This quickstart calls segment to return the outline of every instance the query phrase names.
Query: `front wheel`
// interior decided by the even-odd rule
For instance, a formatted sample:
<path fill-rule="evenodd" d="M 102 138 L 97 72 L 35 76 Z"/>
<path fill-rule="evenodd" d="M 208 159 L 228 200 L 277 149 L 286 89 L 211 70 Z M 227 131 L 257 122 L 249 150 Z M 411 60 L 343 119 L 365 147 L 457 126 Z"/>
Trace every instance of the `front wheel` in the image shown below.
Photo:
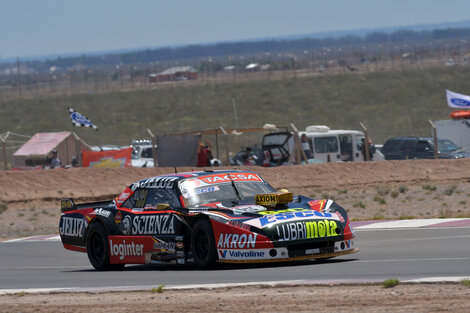
<path fill-rule="evenodd" d="M 125 264 L 110 264 L 109 249 L 109 245 L 107 236 L 106 231 L 104 227 L 101 223 L 97 222 L 92 224 L 88 233 L 87 242 L 87 252 L 89 260 L 92 265 L 95 269 L 100 271 L 109 270 L 118 270 L 123 268 Z"/>
<path fill-rule="evenodd" d="M 217 257 L 216 252 L 214 236 L 211 224 L 208 219 L 198 220 L 193 228 L 191 236 L 191 245 L 192 253 L 196 265 L 202 267 L 207 267 L 213 265 L 215 262 Z"/>

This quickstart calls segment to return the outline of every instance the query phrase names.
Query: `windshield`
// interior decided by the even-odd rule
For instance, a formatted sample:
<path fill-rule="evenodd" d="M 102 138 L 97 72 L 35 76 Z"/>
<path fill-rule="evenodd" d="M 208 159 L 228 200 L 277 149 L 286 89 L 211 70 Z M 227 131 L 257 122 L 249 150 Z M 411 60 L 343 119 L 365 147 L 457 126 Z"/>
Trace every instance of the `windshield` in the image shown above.
<path fill-rule="evenodd" d="M 448 140 L 438 140 L 438 150 L 442 153 L 451 152 L 456 150 L 460 148 L 459 147 L 455 145 L 452 141 Z"/>
<path fill-rule="evenodd" d="M 289 133 L 284 133 L 282 134 L 269 134 L 264 136 L 263 139 L 262 145 L 264 146 L 275 145 L 282 145 L 286 142 L 290 135 Z"/>
<path fill-rule="evenodd" d="M 185 180 L 180 183 L 180 188 L 184 199 L 188 206 L 196 206 L 210 203 L 221 202 L 233 202 L 238 200 L 236 192 L 229 177 L 225 174 L 216 174 L 199 178 L 193 178 Z M 259 176 L 255 174 L 249 174 L 245 173 L 241 174 L 235 173 L 230 174 L 234 184 L 240 195 L 240 200 L 254 199 L 255 195 L 266 193 L 275 192 L 275 190 L 268 184 L 261 180 Z M 241 177 L 248 177 L 248 179 L 238 179 Z M 242 175 L 250 175 L 248 176 L 240 176 Z"/>

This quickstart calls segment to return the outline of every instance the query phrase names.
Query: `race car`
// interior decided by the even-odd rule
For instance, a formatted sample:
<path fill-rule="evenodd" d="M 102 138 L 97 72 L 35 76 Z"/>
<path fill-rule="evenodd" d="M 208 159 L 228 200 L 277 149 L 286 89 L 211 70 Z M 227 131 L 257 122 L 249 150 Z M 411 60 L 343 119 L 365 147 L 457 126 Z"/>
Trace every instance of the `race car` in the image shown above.
<path fill-rule="evenodd" d="M 206 268 L 217 262 L 237 263 L 278 262 L 326 258 L 349 254 L 358 251 L 354 246 L 354 235 L 346 210 L 330 199 L 317 200 L 285 191 L 277 191 L 255 172 L 235 170 L 178 173 L 153 177 L 133 183 L 114 199 L 109 201 L 80 204 L 75 204 L 72 199 L 61 199 L 60 235 L 64 248 L 87 253 L 90 262 L 96 270 L 121 270 L 125 264 L 172 263 L 181 264 L 193 264 Z"/>

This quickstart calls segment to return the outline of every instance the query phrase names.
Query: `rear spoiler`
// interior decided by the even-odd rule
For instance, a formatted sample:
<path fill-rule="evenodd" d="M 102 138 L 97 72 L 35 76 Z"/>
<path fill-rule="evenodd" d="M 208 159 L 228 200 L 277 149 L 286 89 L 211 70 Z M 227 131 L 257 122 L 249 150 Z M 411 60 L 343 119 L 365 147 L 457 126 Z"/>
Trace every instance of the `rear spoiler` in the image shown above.
<path fill-rule="evenodd" d="M 113 204 L 113 200 L 107 201 L 96 202 L 79 204 L 78 205 L 70 198 L 63 198 L 65 199 L 61 199 L 61 212 L 65 212 L 70 211 L 86 208 L 107 207 Z"/>
<path fill-rule="evenodd" d="M 61 211 L 64 212 L 74 210 L 76 210 L 76 206 L 73 200 L 69 198 L 65 199 L 61 199 Z"/>

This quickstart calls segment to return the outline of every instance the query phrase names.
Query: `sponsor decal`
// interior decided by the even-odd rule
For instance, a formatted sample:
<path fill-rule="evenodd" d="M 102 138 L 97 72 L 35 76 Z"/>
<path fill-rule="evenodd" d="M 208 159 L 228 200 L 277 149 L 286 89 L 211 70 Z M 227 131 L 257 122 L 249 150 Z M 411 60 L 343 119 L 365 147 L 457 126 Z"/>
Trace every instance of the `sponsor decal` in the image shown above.
<path fill-rule="evenodd" d="M 279 237 L 279 241 L 288 241 L 319 238 L 334 236 L 340 235 L 335 231 L 339 230 L 339 226 L 337 221 L 333 220 L 317 220 L 315 221 L 308 221 L 282 224 L 276 225 L 276 230 Z"/>
<path fill-rule="evenodd" d="M 83 238 L 84 234 L 87 224 L 84 218 L 83 218 L 62 217 L 62 224 L 59 230 L 61 235 L 74 237 L 78 237 Z"/>
<path fill-rule="evenodd" d="M 117 211 L 119 212 L 115 215 L 114 220 L 116 224 L 117 224 L 121 223 L 122 217 L 121 211 Z"/>
<path fill-rule="evenodd" d="M 123 258 L 130 257 L 142 257 L 144 254 L 144 244 L 140 243 L 136 243 L 131 240 L 126 243 L 126 239 L 119 243 L 116 243 L 116 238 L 114 244 L 112 239 L 109 240 L 111 258 L 117 258 L 121 261 L 125 259 Z"/>
<path fill-rule="evenodd" d="M 178 179 L 177 177 L 154 177 L 143 181 L 137 182 L 131 185 L 131 190 L 134 191 L 138 189 L 139 188 L 173 188 L 174 184 L 174 181 Z"/>
<path fill-rule="evenodd" d="M 124 201 L 129 197 L 130 193 L 131 192 L 124 192 L 119 196 L 118 200 L 123 201 Z"/>
<path fill-rule="evenodd" d="M 131 230 L 131 217 L 128 215 L 126 215 L 122 220 L 119 226 L 120 231 L 124 234 L 127 235 L 129 235 Z M 119 213 L 120 215 L 120 212 Z"/>
<path fill-rule="evenodd" d="M 132 228 L 132 235 L 149 235 L 170 234 L 174 234 L 174 215 L 160 214 L 158 215 L 141 215 L 133 217 Z"/>
<path fill-rule="evenodd" d="M 325 206 L 327 202 L 327 200 L 325 199 L 321 200 L 313 200 L 308 202 L 308 203 L 312 210 L 318 211 L 321 212 Z"/>
<path fill-rule="evenodd" d="M 272 215 L 262 216 L 259 220 L 261 227 L 263 227 L 269 224 L 277 222 L 282 222 L 290 219 L 319 218 L 337 218 L 337 216 L 330 213 L 321 212 L 313 211 L 301 211 L 297 212 L 292 212 L 280 213 Z"/>
<path fill-rule="evenodd" d="M 255 248 L 256 242 L 257 234 L 233 234 L 221 233 L 218 241 L 217 248 L 240 249 L 246 249 Z"/>
<path fill-rule="evenodd" d="M 219 254 L 221 259 L 232 259 L 236 260 L 251 259 L 265 259 L 265 251 L 242 250 L 219 250 Z"/>
<path fill-rule="evenodd" d="M 257 212 L 265 210 L 265 208 L 261 206 L 255 205 L 248 205 L 246 206 L 238 206 L 232 209 L 232 210 L 234 213 L 235 214 L 240 214 L 252 212 Z"/>
<path fill-rule="evenodd" d="M 196 195 L 211 192 L 220 190 L 218 186 L 211 186 L 209 187 L 203 187 L 195 189 L 194 191 Z"/>
<path fill-rule="evenodd" d="M 91 215 L 98 215 L 108 218 L 111 213 L 111 212 L 102 208 L 98 208 L 94 210 L 95 211 L 90 214 Z"/>
<path fill-rule="evenodd" d="M 154 242 L 153 245 L 153 249 L 156 250 L 174 250 L 175 248 L 175 243 L 173 242 Z"/>
<path fill-rule="evenodd" d="M 185 264 L 185 259 L 183 258 L 178 258 L 177 260 L 177 264 Z"/>
<path fill-rule="evenodd" d="M 185 248 L 184 247 L 184 243 L 182 242 L 177 242 L 176 244 L 176 248 L 181 249 Z"/>
<path fill-rule="evenodd" d="M 217 174 L 201 177 L 199 179 L 206 183 L 210 184 L 219 183 L 224 183 L 234 181 L 234 182 L 239 181 L 251 181 L 262 182 L 262 180 L 257 174 L 249 173 L 226 173 L 222 174 Z"/>
<path fill-rule="evenodd" d="M 243 224 L 243 223 L 231 220 L 229 220 L 228 223 L 229 225 L 242 229 L 249 231 L 250 229 L 250 225 Z"/>

